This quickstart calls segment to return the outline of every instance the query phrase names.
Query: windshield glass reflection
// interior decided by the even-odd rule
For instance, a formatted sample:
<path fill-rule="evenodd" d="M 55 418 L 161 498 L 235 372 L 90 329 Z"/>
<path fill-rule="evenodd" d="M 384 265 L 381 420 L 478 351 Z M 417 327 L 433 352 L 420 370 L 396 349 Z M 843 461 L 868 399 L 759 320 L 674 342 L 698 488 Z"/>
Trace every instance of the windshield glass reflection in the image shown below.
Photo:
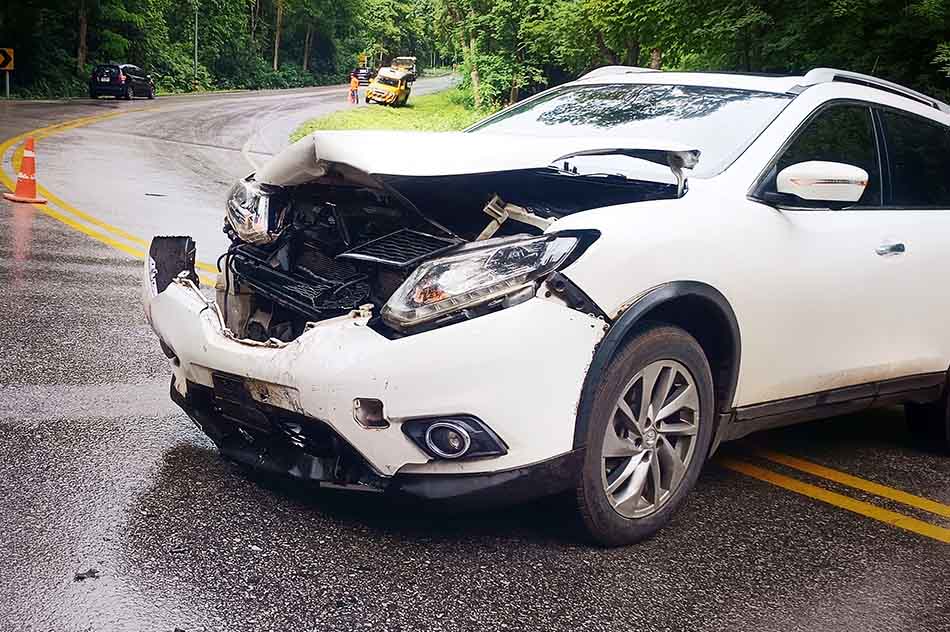
<path fill-rule="evenodd" d="M 778 114 L 792 98 L 788 95 L 754 91 L 700 86 L 613 84 L 590 86 L 574 86 L 552 91 L 543 97 L 512 108 L 470 130 L 497 133 L 548 136 L 603 136 L 615 141 L 620 138 L 648 138 L 672 141 L 702 151 L 700 161 L 693 174 L 697 176 L 715 175 L 731 163 Z"/>

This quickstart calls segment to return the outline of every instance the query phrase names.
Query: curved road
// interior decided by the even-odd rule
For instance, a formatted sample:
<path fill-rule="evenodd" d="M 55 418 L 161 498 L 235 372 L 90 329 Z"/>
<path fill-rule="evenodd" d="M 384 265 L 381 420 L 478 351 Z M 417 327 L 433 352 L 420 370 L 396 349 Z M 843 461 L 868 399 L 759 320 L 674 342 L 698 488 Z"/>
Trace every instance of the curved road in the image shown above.
<path fill-rule="evenodd" d="M 287 145 L 290 134 L 304 121 L 346 107 L 346 88 L 336 86 L 323 88 L 173 97 L 127 102 L 106 99 L 70 102 L 67 117 L 117 115 L 38 140 L 41 183 L 63 201 L 129 234 L 146 239 L 157 234 L 192 234 L 197 240 L 200 259 L 211 263 L 228 245 L 221 231 L 224 199 L 231 184 Z M 454 82 L 451 77 L 418 80 L 412 94 L 419 95 L 446 89 Z"/>
<path fill-rule="evenodd" d="M 209 443 L 168 400 L 168 369 L 137 303 L 141 263 L 133 257 L 152 233 L 193 234 L 207 262 L 223 247 L 223 200 L 230 183 L 251 169 L 244 156 L 260 161 L 279 149 L 299 121 L 346 105 L 344 87 L 307 90 L 164 98 L 151 102 L 0 103 L 0 140 L 38 129 L 39 181 L 57 199 L 46 208 L 0 203 L 0 553 L 0 630 L 194 631 L 199 630 L 756 630 L 950 630 L 950 461 L 905 431 L 900 411 L 867 414 L 768 433 L 729 446 L 726 457 L 746 463 L 742 474 L 721 457 L 706 468 L 686 507 L 658 537 L 636 546 L 607 551 L 583 545 L 566 498 L 500 511 L 452 516 L 361 496 L 321 493 L 248 477 L 220 460 Z M 17 142 L 6 143 L 1 167 L 9 176 Z M 449 79 L 419 81 L 416 93 L 446 87 Z M 808 460 L 802 462 L 760 452 L 761 447 Z M 63 127 L 49 127 L 81 117 L 98 117 Z"/>

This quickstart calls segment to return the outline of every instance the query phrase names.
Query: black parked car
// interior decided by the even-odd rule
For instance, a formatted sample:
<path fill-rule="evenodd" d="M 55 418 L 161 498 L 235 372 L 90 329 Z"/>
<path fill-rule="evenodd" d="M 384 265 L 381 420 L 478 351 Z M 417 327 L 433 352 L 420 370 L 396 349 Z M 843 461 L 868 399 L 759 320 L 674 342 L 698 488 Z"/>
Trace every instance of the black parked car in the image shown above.
<path fill-rule="evenodd" d="M 360 67 L 355 70 L 357 75 L 360 85 L 366 85 L 370 83 L 372 79 L 376 76 L 377 72 L 373 69 L 368 67 Z"/>
<path fill-rule="evenodd" d="M 89 84 L 89 97 L 94 99 L 104 95 L 130 100 L 136 96 L 154 99 L 155 95 L 155 85 L 151 77 L 138 67 L 130 64 L 99 64 L 93 71 Z"/>

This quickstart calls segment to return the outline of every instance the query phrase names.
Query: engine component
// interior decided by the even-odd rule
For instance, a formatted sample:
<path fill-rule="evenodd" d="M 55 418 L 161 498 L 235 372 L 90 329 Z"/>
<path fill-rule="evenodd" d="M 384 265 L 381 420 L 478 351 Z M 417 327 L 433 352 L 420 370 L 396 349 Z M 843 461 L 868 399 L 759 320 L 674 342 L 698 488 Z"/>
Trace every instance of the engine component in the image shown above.
<path fill-rule="evenodd" d="M 401 229 L 360 245 L 338 255 L 337 259 L 359 260 L 402 269 L 413 267 L 424 260 L 442 253 L 462 243 L 461 240 L 445 237 L 440 237 L 408 229 Z"/>
<path fill-rule="evenodd" d="M 251 246 L 245 245 L 233 249 L 227 261 L 236 281 L 251 287 L 258 294 L 311 320 L 319 320 L 342 314 L 357 308 L 369 299 L 371 289 L 366 276 L 344 262 L 336 262 L 322 255 L 313 248 L 305 249 L 305 257 L 298 258 L 290 272 L 272 266 L 267 254 Z"/>

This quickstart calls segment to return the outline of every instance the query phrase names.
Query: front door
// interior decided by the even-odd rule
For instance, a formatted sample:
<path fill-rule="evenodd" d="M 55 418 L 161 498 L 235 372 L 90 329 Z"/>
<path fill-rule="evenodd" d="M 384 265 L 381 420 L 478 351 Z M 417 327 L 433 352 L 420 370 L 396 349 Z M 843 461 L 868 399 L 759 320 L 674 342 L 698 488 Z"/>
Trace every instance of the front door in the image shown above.
<path fill-rule="evenodd" d="M 857 103 L 841 103 L 823 107 L 797 134 L 778 159 L 772 177 L 787 166 L 808 161 L 831 161 L 860 167 L 868 172 L 869 182 L 859 203 L 843 209 L 802 202 L 802 207 L 783 206 L 774 218 L 772 247 L 782 254 L 773 270 L 763 270 L 773 281 L 771 297 L 763 297 L 769 330 L 756 336 L 766 338 L 774 368 L 747 381 L 745 393 L 756 402 L 780 399 L 918 373 L 931 366 L 926 357 L 932 353 L 918 344 L 918 316 L 911 307 L 916 289 L 909 281 L 915 269 L 906 217 L 884 206 L 885 181 L 871 107 Z M 767 366 L 766 357 L 759 364 Z"/>

